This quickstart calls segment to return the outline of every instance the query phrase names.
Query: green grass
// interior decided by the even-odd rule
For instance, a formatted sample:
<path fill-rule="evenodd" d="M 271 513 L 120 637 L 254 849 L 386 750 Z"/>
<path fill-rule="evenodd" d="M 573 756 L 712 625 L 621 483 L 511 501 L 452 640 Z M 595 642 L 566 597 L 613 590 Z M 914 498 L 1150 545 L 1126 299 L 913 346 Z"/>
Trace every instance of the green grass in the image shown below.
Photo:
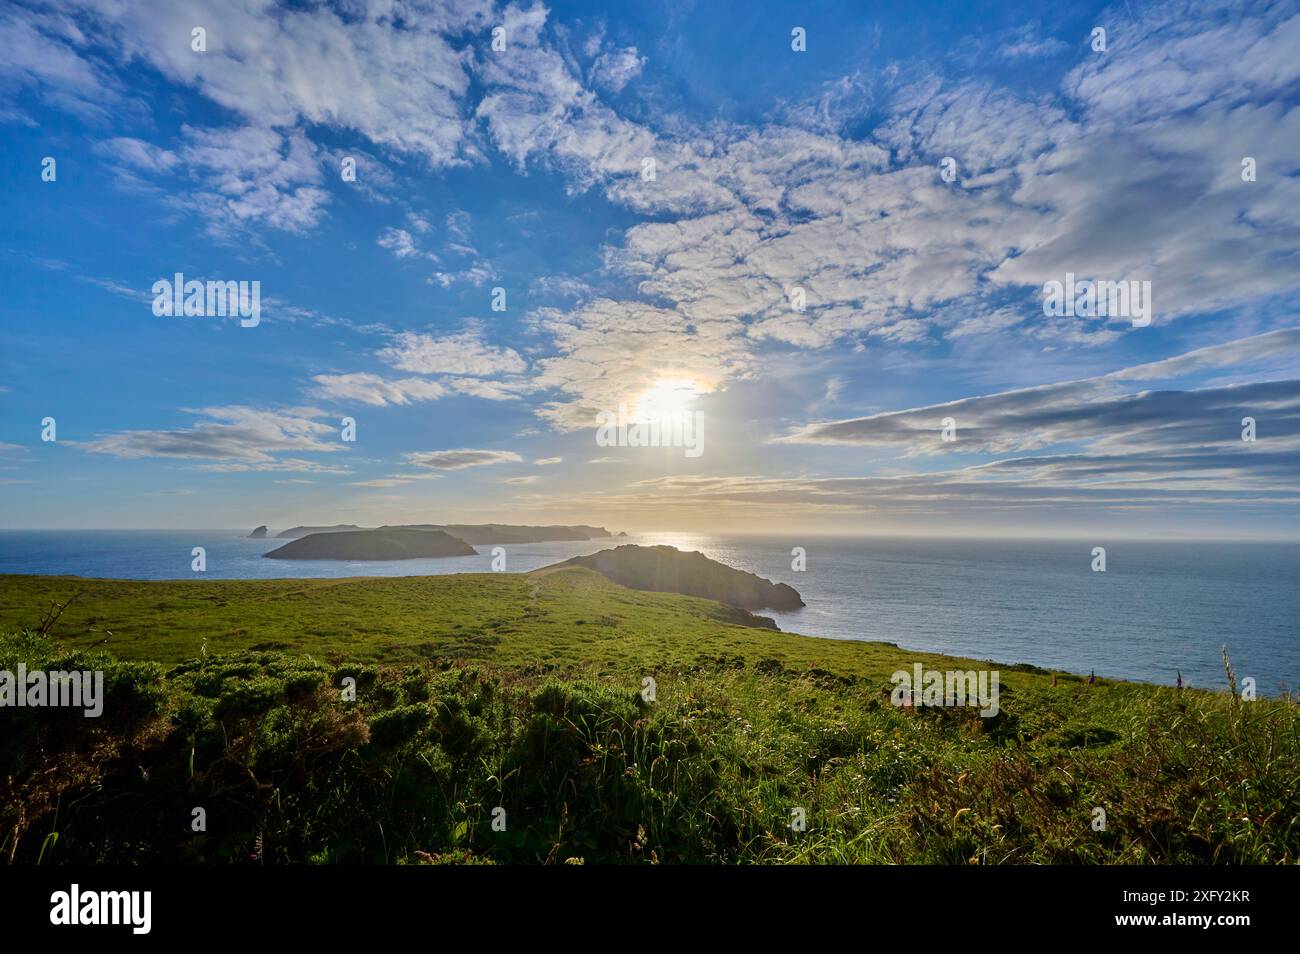
<path fill-rule="evenodd" d="M 624 589 L 591 570 L 574 568 L 528 574 L 466 574 L 426 577 L 243 581 L 118 581 L 0 574 L 0 632 L 34 628 L 51 605 L 72 600 L 57 624 L 63 643 L 71 647 L 103 646 L 119 659 L 173 662 L 240 650 L 279 651 L 327 659 L 395 663 L 435 659 L 480 659 L 511 667 L 579 668 L 604 674 L 692 664 L 701 654 L 771 658 L 791 667 L 832 666 L 845 674 L 883 677 L 911 661 L 938 662 L 947 657 L 915 653 L 885 644 L 829 640 L 736 625 L 746 614 L 710 600 Z"/>
<path fill-rule="evenodd" d="M 1294 863 L 1300 843 L 1300 709 L 1289 700 L 1243 702 L 1228 694 L 1099 681 L 1003 665 L 1000 715 L 983 721 L 964 709 L 899 710 L 889 703 L 890 673 L 918 661 L 932 668 L 980 668 L 980 663 L 911 652 L 886 644 L 827 640 L 738 626 L 736 612 L 707 600 L 626 590 L 589 571 L 307 581 L 132 582 L 0 576 L 0 668 L 105 668 L 106 714 L 95 721 L 61 710 L 5 710 L 0 746 L 0 857 L 16 862 L 511 862 Z M 50 605 L 74 598 L 48 636 L 32 635 Z M 357 680 L 357 701 L 344 702 L 339 687 L 347 675 Z M 207 832 L 190 829 L 195 806 L 207 811 Z M 646 675 L 658 684 L 654 703 L 638 694 Z M 793 809 L 805 812 L 807 831 L 790 828 Z M 506 830 L 491 827 L 497 807 L 505 809 Z M 1106 830 L 1093 830 L 1097 807 L 1106 810 Z"/>

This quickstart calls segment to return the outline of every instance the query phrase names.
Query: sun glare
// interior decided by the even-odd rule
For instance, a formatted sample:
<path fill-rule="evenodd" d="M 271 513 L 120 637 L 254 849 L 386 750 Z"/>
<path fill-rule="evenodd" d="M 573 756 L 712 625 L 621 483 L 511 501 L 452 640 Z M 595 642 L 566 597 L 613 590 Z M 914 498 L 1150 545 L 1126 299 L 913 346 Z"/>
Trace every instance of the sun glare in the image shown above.
<path fill-rule="evenodd" d="M 689 410 L 694 399 L 703 392 L 698 382 L 690 379 L 678 378 L 671 379 L 665 378 L 658 381 L 637 398 L 637 412 L 639 416 L 654 419 L 666 419 L 676 417 Z"/>

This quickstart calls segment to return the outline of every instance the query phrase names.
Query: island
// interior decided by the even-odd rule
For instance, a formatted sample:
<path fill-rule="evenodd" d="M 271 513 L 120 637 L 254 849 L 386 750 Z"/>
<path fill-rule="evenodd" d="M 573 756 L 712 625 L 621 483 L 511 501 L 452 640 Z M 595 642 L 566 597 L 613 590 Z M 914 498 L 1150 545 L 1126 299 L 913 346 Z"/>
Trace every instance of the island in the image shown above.
<path fill-rule="evenodd" d="M 497 524 L 475 525 L 451 525 L 420 524 L 385 527 L 380 529 L 404 529 L 439 530 L 457 537 L 473 545 L 498 545 L 568 541 L 584 541 L 599 537 L 609 538 L 610 534 L 603 528 L 579 526 L 534 526 Z"/>
<path fill-rule="evenodd" d="M 497 545 L 602 539 L 613 536 L 606 528 L 582 525 L 576 526 L 541 526 L 494 524 L 474 525 L 421 523 L 423 524 L 385 525 L 377 529 L 383 531 L 400 529 L 428 531 L 441 531 L 456 537 L 472 545 Z M 276 538 L 295 539 L 316 533 L 343 532 L 375 532 L 371 529 L 348 524 L 329 526 L 298 526 L 279 533 Z"/>
<path fill-rule="evenodd" d="M 398 528 L 313 533 L 291 541 L 262 556 L 272 559 L 310 560 L 383 561 L 477 555 L 477 551 L 463 540 L 442 531 Z"/>
<path fill-rule="evenodd" d="M 263 525 L 254 529 L 248 536 L 248 538 L 255 539 L 262 539 L 267 537 L 268 533 L 268 526 Z"/>
<path fill-rule="evenodd" d="M 544 569 L 572 566 L 587 567 L 626 587 L 647 591 L 675 593 L 712 599 L 748 611 L 763 608 L 786 612 L 805 606 L 799 593 L 787 584 L 777 583 L 714 561 L 695 551 L 684 552 L 670 546 L 653 546 L 623 545 L 611 550 L 604 550 L 592 555 L 575 557 Z"/>
<path fill-rule="evenodd" d="M 336 525 L 332 526 L 299 526 L 277 533 L 277 539 L 295 539 L 314 533 L 354 531 L 363 529 L 355 525 Z"/>

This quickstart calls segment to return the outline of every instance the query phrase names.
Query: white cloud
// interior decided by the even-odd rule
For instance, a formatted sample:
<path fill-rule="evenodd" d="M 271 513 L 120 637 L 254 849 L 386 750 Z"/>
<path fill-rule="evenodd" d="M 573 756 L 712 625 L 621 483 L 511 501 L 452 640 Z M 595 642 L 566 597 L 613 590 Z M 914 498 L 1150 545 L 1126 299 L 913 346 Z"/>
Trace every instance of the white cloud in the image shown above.
<path fill-rule="evenodd" d="M 447 389 L 438 382 L 420 378 L 386 379 L 370 373 L 358 372 L 343 374 L 322 374 L 313 376 L 314 387 L 309 389 L 311 393 L 319 397 L 343 401 L 352 400 L 373 406 L 404 405 L 421 401 L 435 400 L 447 394 Z"/>
<path fill-rule="evenodd" d="M 144 62 L 178 86 L 191 88 L 236 117 L 233 127 L 183 130 L 188 145 L 174 152 L 135 140 L 114 140 L 105 148 L 119 160 L 119 181 L 142 188 L 138 175 L 180 172 L 177 158 L 203 182 L 196 194 L 172 201 L 204 215 L 211 235 L 231 241 L 256 224 L 298 233 L 317 225 L 328 197 L 321 187 L 320 163 L 339 159 L 308 141 L 304 130 L 316 126 L 358 134 L 376 146 L 420 159 L 432 169 L 482 160 L 469 128 L 465 99 L 470 87 L 470 37 L 479 35 L 491 24 L 491 0 L 442 0 L 350 6 L 344 13 L 319 4 L 272 9 L 262 0 L 233 0 L 215 5 L 197 0 L 126 4 L 110 0 L 69 0 L 67 17 L 27 13 L 0 19 L 0 45 L 10 52 L 0 67 L 0 93 L 33 86 L 46 102 L 95 121 L 108 119 L 108 107 L 122 108 L 118 82 L 89 52 L 88 34 L 121 63 Z M 366 160 L 357 186 L 373 197 L 393 179 L 364 149 L 345 153 Z M 198 24 L 206 30 L 207 51 L 197 55 L 191 48 L 191 29 Z"/>
<path fill-rule="evenodd" d="M 474 378 L 445 378 L 444 381 L 448 388 L 462 394 L 487 400 L 502 401 L 517 400 L 524 394 L 537 389 L 536 385 L 524 379 L 494 380 Z"/>
<path fill-rule="evenodd" d="M 112 116 L 111 109 L 122 109 L 123 97 L 119 85 L 105 68 L 87 55 L 87 38 L 71 16 L 10 8 L 0 19 L 0 48 L 6 52 L 0 59 L 0 98 L 11 101 L 22 91 L 31 89 L 45 105 L 65 110 L 85 121 L 96 123 L 107 122 Z M 6 110 L 7 119 L 35 126 L 37 122 L 18 108 Z"/>
<path fill-rule="evenodd" d="M 1067 91 L 1090 111 L 1093 121 L 1119 124 L 1154 120 L 1196 109 L 1203 117 L 1229 111 L 1239 103 L 1276 97 L 1300 80 L 1300 59 L 1293 54 L 1300 43 L 1300 14 L 1286 4 L 1243 5 L 1233 0 L 1208 0 L 1198 3 L 1157 4 L 1146 7 L 1134 21 L 1122 21 L 1109 31 L 1107 55 L 1084 57 L 1066 80 Z"/>
<path fill-rule="evenodd" d="M 174 170 L 181 161 L 180 157 L 174 152 L 144 141 L 129 137 L 115 137 L 96 144 L 95 151 L 100 154 L 139 170 L 155 174 L 169 173 Z"/>
<path fill-rule="evenodd" d="M 410 465 L 438 470 L 454 470 L 505 463 L 523 462 L 518 453 L 507 451 L 464 449 L 446 450 L 405 453 L 404 457 Z"/>
<path fill-rule="evenodd" d="M 422 157 L 431 167 L 453 164 L 473 154 L 461 108 L 470 83 L 466 51 L 457 47 L 450 36 L 481 32 L 489 26 L 491 4 L 485 0 L 399 4 L 351 5 L 345 17 L 326 6 L 283 7 L 270 16 L 262 0 L 231 0 L 215 5 L 197 0 L 124 4 L 106 0 L 74 0 L 72 5 L 116 42 L 119 54 L 150 64 L 175 83 L 195 88 L 208 99 L 259 126 L 281 128 L 307 124 L 353 130 L 378 145 Z M 190 29 L 199 23 L 207 29 L 208 51 L 199 57 L 190 48 Z"/>
<path fill-rule="evenodd" d="M 537 44 L 482 69 L 489 90 L 478 110 L 497 146 L 520 165 L 541 160 L 564 172 L 575 191 L 599 184 L 611 198 L 659 219 L 633 226 L 607 253 L 608 267 L 637 282 L 639 292 L 660 307 L 629 302 L 585 303 L 568 314 L 546 311 L 540 326 L 555 333 L 559 357 L 542 360 L 540 381 L 575 397 L 542 410 L 551 420 L 570 428 L 622 390 L 611 383 L 626 373 L 634 389 L 664 361 L 639 365 L 617 355 L 641 349 L 609 340 L 629 333 L 625 313 L 674 314 L 681 327 L 727 328 L 743 318 L 745 341 L 726 331 L 710 337 L 729 343 L 727 358 L 712 376 L 719 384 L 752 366 L 752 350 L 764 339 L 808 349 L 871 336 L 896 343 L 1010 333 L 1072 346 L 1109 342 L 1129 329 L 1104 322 L 1052 322 L 1037 309 L 1042 283 L 1071 271 L 1081 276 L 1153 281 L 1157 323 L 1300 288 L 1300 225 L 1293 214 L 1300 192 L 1300 111 L 1277 102 L 1248 102 L 1281 93 L 1299 67 L 1278 61 L 1300 23 L 1273 6 L 1233 19 L 1211 3 L 1163 11 L 1138 24 L 1116 24 L 1123 52 L 1095 57 L 1080 43 L 1080 62 L 1057 96 L 1028 96 L 984 82 L 927 77 L 894 92 L 893 114 L 868 141 L 844 139 L 829 122 L 808 128 L 712 126 L 705 133 L 680 122 L 666 135 L 624 120 L 582 88 L 560 55 Z M 1238 175 L 1245 142 L 1273 167 L 1268 179 L 1245 185 Z M 1019 32 L 1017 56 L 1061 51 L 1029 28 Z M 937 164 L 944 155 L 957 159 L 958 182 L 941 181 Z M 1173 102 L 1193 111 L 1173 114 L 1161 87 L 1175 76 Z M 641 180 L 639 160 L 656 158 L 656 181 Z M 807 294 L 805 311 L 793 309 L 789 295 L 796 285 Z M 669 365 L 680 353 L 671 333 L 663 336 Z M 964 320 L 943 317 L 954 302 L 967 306 Z"/>
<path fill-rule="evenodd" d="M 496 279 L 498 275 L 494 267 L 490 262 L 479 261 L 463 269 L 452 271 L 435 271 L 429 280 L 443 288 L 448 288 L 455 283 L 464 282 L 476 287 L 480 287 L 488 281 Z"/>
<path fill-rule="evenodd" d="M 199 465 L 196 469 L 204 472 L 223 473 L 252 472 L 300 472 L 335 475 L 349 474 L 352 470 L 345 466 L 324 464 L 307 460 L 291 458 L 263 463 L 235 463 Z"/>
<path fill-rule="evenodd" d="M 335 426 L 319 421 L 325 412 L 310 408 L 291 408 L 274 411 L 241 406 L 201 408 L 190 413 L 206 418 L 188 428 L 152 430 L 128 430 L 81 442 L 67 442 L 86 451 L 126 458 L 168 457 L 235 461 L 244 469 L 308 469 L 304 467 L 286 467 L 272 455 L 287 452 L 336 452 L 344 448 L 333 438 L 337 433 Z"/>
<path fill-rule="evenodd" d="M 455 210 L 447 215 L 446 224 L 448 235 L 456 241 L 463 243 L 468 242 L 470 238 L 472 219 L 469 213 L 463 210 Z"/>
<path fill-rule="evenodd" d="M 180 151 L 185 164 L 206 174 L 206 187 L 191 199 L 207 220 L 209 232 L 222 237 L 248 226 L 260 225 L 291 232 L 304 232 L 318 223 L 329 195 L 321 188 L 322 175 L 317 147 L 299 130 L 283 133 L 251 126 L 230 130 L 184 128 L 186 143 Z"/>
<path fill-rule="evenodd" d="M 97 151 L 117 164 L 120 178 L 129 185 L 144 185 L 133 177 L 139 174 L 156 176 L 175 174 L 186 168 L 201 181 L 194 192 L 175 192 L 166 200 L 176 207 L 203 215 L 210 235 L 231 241 L 260 225 L 288 232 L 305 232 L 318 223 L 330 196 L 324 191 L 319 149 L 299 130 L 280 131 L 254 126 L 219 129 L 182 126 L 180 144 L 174 152 L 137 139 L 118 137 L 97 144 Z"/>
<path fill-rule="evenodd" d="M 408 485 L 417 481 L 436 479 L 440 479 L 442 475 L 437 473 L 409 473 L 405 474 L 391 474 L 384 477 L 352 482 L 349 485 L 370 488 L 389 488 Z"/>
<path fill-rule="evenodd" d="M 516 374 L 525 370 L 525 362 L 513 349 L 492 347 L 486 343 L 478 329 L 470 329 L 460 333 L 439 337 L 411 332 L 404 332 L 394 336 L 394 344 L 377 352 L 377 357 L 400 370 L 424 374 L 451 374 L 478 377 L 489 377 L 501 374 Z"/>
<path fill-rule="evenodd" d="M 1300 465 L 1300 381 L 1259 378 L 1258 369 L 1290 356 L 1290 370 L 1300 349 L 1300 329 L 1287 329 L 1210 347 L 1094 377 L 961 399 L 935 405 L 803 426 L 782 441 L 790 443 L 843 444 L 896 448 L 908 456 L 962 454 L 1002 454 L 1049 448 L 1064 449 L 1051 456 L 994 462 L 980 472 L 981 479 L 1033 475 L 1037 480 L 1077 485 L 1091 480 L 1122 485 L 1138 479 L 1161 479 L 1225 490 L 1293 485 L 1296 468 Z M 1168 381 L 1226 367 L 1238 368 L 1238 384 L 1134 391 L 1129 386 L 1134 381 Z M 1254 445 L 1242 440 L 1242 420 L 1254 417 L 1268 437 Z M 955 426 L 955 441 L 942 439 L 944 421 L 951 419 Z"/>
<path fill-rule="evenodd" d="M 410 232 L 403 229 L 388 227 L 380 234 L 377 240 L 378 245 L 393 252 L 396 257 L 400 259 L 417 256 L 421 256 L 425 254 L 418 249 Z"/>
<path fill-rule="evenodd" d="M 620 92 L 641 73 L 647 59 L 639 54 L 635 45 L 603 53 L 597 57 L 590 69 L 589 78 L 592 85 L 606 89 L 614 93 Z"/>
<path fill-rule="evenodd" d="M 1069 50 L 1068 45 L 1060 39 L 1042 36 L 1037 23 L 1028 23 L 1012 34 L 998 52 L 1003 58 L 1014 61 L 1029 59 L 1037 59 L 1064 54 Z"/>

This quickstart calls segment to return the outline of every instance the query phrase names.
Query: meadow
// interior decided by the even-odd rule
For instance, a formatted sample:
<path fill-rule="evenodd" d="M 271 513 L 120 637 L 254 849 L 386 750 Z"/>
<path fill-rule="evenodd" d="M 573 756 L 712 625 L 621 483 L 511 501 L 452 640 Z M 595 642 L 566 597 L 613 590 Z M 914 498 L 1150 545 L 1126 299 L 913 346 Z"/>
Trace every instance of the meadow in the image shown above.
<path fill-rule="evenodd" d="M 920 663 L 938 669 L 990 668 L 988 663 L 912 652 L 890 644 L 829 640 L 738 625 L 745 615 L 713 601 L 625 589 L 584 568 L 531 573 L 329 580 L 131 582 L 31 576 L 0 576 L 0 669 L 103 669 L 105 713 L 95 720 L 60 709 L 0 709 L 0 857 L 11 863 L 1152 863 L 1292 863 L 1300 850 L 1300 711 L 1292 698 L 1241 700 L 1228 665 L 1222 692 L 1121 683 L 999 662 L 1002 701 L 991 719 L 964 708 L 902 709 L 890 704 L 891 673 Z"/>

